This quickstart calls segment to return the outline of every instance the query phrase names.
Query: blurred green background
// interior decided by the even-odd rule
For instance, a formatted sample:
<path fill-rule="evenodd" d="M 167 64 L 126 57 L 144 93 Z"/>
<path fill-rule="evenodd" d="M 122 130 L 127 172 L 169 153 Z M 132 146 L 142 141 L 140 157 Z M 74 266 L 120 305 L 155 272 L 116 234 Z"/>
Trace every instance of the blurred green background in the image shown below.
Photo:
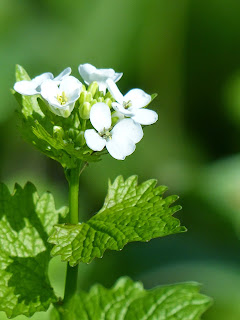
<path fill-rule="evenodd" d="M 122 162 L 107 156 L 98 164 L 91 165 L 82 175 L 80 190 L 80 206 L 84 217 L 90 216 L 101 207 L 106 191 L 108 177 L 113 180 L 118 174 L 123 174 L 125 178 L 133 174 L 139 175 L 139 181 L 156 177 L 160 183 L 169 186 L 169 192 L 179 194 L 183 210 L 177 215 L 188 229 L 187 233 L 154 240 L 147 244 L 139 243 L 130 244 L 121 252 L 107 252 L 102 260 L 98 259 L 89 265 L 80 265 L 79 285 L 86 290 L 96 281 L 110 287 L 119 276 L 126 275 L 143 282 L 147 289 L 157 285 L 193 280 L 203 284 L 202 291 L 214 298 L 215 304 L 202 318 L 206 320 L 240 320 L 240 241 L 240 90 L 240 2 L 236 0 L 211 0 L 205 1 L 183 0 L 97 0 L 86 1 L 42 0 L 0 0 L 0 64 L 1 68 L 0 85 L 1 90 L 0 121 L 1 146 L 0 169 L 1 178 L 12 190 L 15 180 L 22 184 L 28 180 L 32 181 L 41 193 L 49 189 L 56 198 L 57 207 L 67 203 L 67 184 L 60 166 L 36 151 L 20 138 L 15 113 L 16 103 L 9 90 L 14 84 L 15 63 L 21 64 L 32 77 L 48 71 L 56 75 L 70 65 L 73 70 L 73 75 L 78 76 L 77 66 L 81 63 L 91 63 L 100 69 L 110 67 L 125 74 L 118 84 L 123 93 L 136 86 L 150 93 L 158 92 L 158 96 L 151 107 L 159 113 L 159 120 L 155 125 L 145 128 L 145 137 L 138 145 L 135 153 Z M 65 267 L 55 258 L 50 265 L 51 281 L 56 286 L 58 294 L 62 295 Z M 38 313 L 33 319 L 48 319 L 44 313 Z M 7 319 L 0 312 L 0 320 Z"/>

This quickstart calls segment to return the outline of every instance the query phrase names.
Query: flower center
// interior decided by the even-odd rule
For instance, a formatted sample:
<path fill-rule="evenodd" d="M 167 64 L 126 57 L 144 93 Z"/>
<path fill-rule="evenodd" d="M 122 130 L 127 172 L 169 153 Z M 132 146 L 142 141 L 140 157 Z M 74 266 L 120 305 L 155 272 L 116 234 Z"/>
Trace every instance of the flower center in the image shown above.
<path fill-rule="evenodd" d="M 123 103 L 123 107 L 126 109 L 127 109 L 132 106 L 131 100 L 130 100 L 127 102 L 124 101 Z"/>
<path fill-rule="evenodd" d="M 106 140 L 108 140 L 112 139 L 112 135 L 110 131 L 108 130 L 110 129 L 105 129 L 104 127 L 104 130 L 100 133 L 99 134 L 100 136 Z"/>
<path fill-rule="evenodd" d="M 57 98 L 58 102 L 62 105 L 65 105 L 66 104 L 68 100 L 64 91 L 63 90 L 62 95 L 59 95 L 58 93 Z"/>

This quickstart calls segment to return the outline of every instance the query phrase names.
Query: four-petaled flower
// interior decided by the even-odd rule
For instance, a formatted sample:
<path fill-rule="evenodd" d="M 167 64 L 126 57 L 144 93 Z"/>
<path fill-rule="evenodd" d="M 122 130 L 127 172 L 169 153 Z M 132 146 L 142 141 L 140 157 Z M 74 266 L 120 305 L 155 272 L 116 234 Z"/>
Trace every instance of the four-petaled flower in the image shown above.
<path fill-rule="evenodd" d="M 49 79 L 43 82 L 41 86 L 41 94 L 43 98 L 48 102 L 50 110 L 57 115 L 65 117 L 68 117 L 71 113 L 74 107 L 76 101 L 80 96 L 81 91 L 82 87 L 82 83 L 79 80 L 72 76 L 67 76 L 62 79 L 57 81 Z"/>
<path fill-rule="evenodd" d="M 158 116 L 155 111 L 144 108 L 146 106 L 151 102 L 151 96 L 140 89 L 134 89 L 130 90 L 127 94 L 123 96 L 114 82 L 110 78 L 107 81 L 108 88 L 111 93 L 113 97 L 117 102 L 112 102 L 112 107 L 118 112 L 122 114 L 126 117 L 130 117 L 136 122 L 142 125 L 150 125 L 154 123 L 158 120 Z"/>
<path fill-rule="evenodd" d="M 70 66 L 64 70 L 56 77 L 54 78 L 53 74 L 48 72 L 49 73 L 44 73 L 36 77 L 31 80 L 27 80 L 19 81 L 14 84 L 14 90 L 19 93 L 23 95 L 32 95 L 41 94 L 41 86 L 43 82 L 50 79 L 58 82 L 62 80 L 66 77 L 70 75 L 71 71 L 71 70 Z"/>
<path fill-rule="evenodd" d="M 95 81 L 98 83 L 99 87 L 99 91 L 103 91 L 104 95 L 106 92 L 107 85 L 106 82 L 109 78 L 110 79 L 115 83 L 116 82 L 122 77 L 123 73 L 118 73 L 116 72 L 112 69 L 98 69 L 92 65 L 87 63 L 85 64 L 79 65 L 78 69 L 81 76 L 86 84 L 89 85 L 91 82 Z"/>
<path fill-rule="evenodd" d="M 130 119 L 125 119 L 119 122 L 111 129 L 111 113 L 109 107 L 104 103 L 96 103 L 92 108 L 90 112 L 90 120 L 93 127 L 97 130 L 91 129 L 85 130 L 85 136 L 86 142 L 89 148 L 95 151 L 101 151 L 105 146 L 112 157 L 119 160 L 124 160 L 126 156 L 127 156 L 133 153 L 136 147 L 135 144 L 141 140 L 143 136 L 143 132 L 141 126 Z"/>

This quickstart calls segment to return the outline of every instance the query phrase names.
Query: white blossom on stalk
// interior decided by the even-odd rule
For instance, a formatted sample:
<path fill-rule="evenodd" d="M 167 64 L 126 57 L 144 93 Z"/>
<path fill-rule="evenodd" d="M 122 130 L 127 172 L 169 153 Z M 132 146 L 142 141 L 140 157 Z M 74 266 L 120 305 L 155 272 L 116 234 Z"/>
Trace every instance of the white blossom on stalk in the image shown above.
<path fill-rule="evenodd" d="M 43 98 L 48 102 L 50 110 L 57 115 L 65 117 L 68 117 L 71 113 L 74 107 L 76 101 L 80 96 L 81 91 L 82 87 L 82 83 L 79 80 L 72 76 L 65 76 L 61 81 L 57 81 L 49 79 L 43 82 L 41 86 L 41 94 Z"/>
<path fill-rule="evenodd" d="M 136 122 L 142 125 L 150 125 L 154 123 L 158 120 L 158 116 L 155 111 L 144 108 L 146 106 L 151 102 L 151 96 L 140 89 L 134 89 L 130 90 L 127 94 L 123 96 L 119 90 L 116 84 L 110 78 L 105 82 L 107 82 L 108 88 L 113 97 L 117 101 L 112 103 L 112 107 L 113 107 L 115 111 L 119 112 L 126 117 L 130 117 Z"/>
<path fill-rule="evenodd" d="M 31 80 L 25 80 L 19 81 L 14 84 L 14 90 L 19 93 L 23 95 L 32 95 L 41 94 L 41 86 L 43 82 L 50 79 L 58 82 L 62 80 L 67 76 L 69 76 L 71 72 L 71 68 L 69 67 L 64 70 L 56 77 L 54 78 L 53 74 L 48 72 L 49 73 L 44 73 L 36 77 Z"/>
<path fill-rule="evenodd" d="M 130 119 L 125 119 L 120 121 L 111 129 L 111 113 L 109 107 L 104 103 L 100 102 L 93 105 L 90 112 L 90 120 L 93 126 L 97 130 L 91 129 L 85 130 L 85 136 L 86 142 L 89 148 L 95 151 L 101 151 L 105 146 L 112 157 L 119 160 L 124 160 L 126 156 L 127 156 L 133 153 L 136 147 L 135 144 L 141 140 L 143 136 L 143 132 L 141 126 L 137 123 Z"/>
<path fill-rule="evenodd" d="M 112 69 L 98 69 L 92 65 L 87 63 L 85 64 L 79 65 L 78 69 L 81 76 L 86 84 L 88 85 L 94 81 L 98 82 L 99 87 L 99 91 L 103 91 L 104 95 L 106 92 L 107 85 L 106 83 L 107 79 L 111 79 L 114 83 L 118 81 L 122 77 L 123 73 L 118 73 L 116 72 Z"/>

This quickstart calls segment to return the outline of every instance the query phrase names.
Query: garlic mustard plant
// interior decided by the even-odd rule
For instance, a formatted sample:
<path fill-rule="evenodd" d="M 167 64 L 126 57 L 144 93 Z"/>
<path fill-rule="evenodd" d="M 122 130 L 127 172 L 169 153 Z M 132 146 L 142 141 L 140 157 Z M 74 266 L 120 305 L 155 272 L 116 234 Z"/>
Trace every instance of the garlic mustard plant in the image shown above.
<path fill-rule="evenodd" d="M 173 195 L 165 197 L 166 186 L 156 186 L 156 180 L 151 179 L 139 184 L 137 176 L 132 176 L 124 180 L 122 176 L 117 177 L 113 183 L 109 182 L 107 194 L 101 209 L 89 219 L 84 221 L 79 205 L 79 180 L 81 174 L 89 164 L 98 161 L 108 152 L 114 159 L 123 160 L 134 152 L 136 145 L 143 137 L 143 126 L 155 123 L 158 117 L 156 112 L 145 108 L 153 99 L 141 89 L 132 89 L 124 97 L 115 84 L 121 77 L 123 73 L 117 73 L 112 69 L 97 69 L 89 64 L 81 64 L 78 69 L 86 85 L 71 75 L 71 69 L 67 68 L 55 78 L 51 73 L 45 73 L 31 80 L 25 70 L 19 65 L 16 69 L 16 81 L 13 92 L 20 106 L 18 112 L 21 133 L 26 140 L 47 156 L 59 162 L 62 166 L 69 185 L 69 205 L 56 210 L 53 196 L 48 192 L 39 197 L 35 185 L 28 183 L 23 187 L 16 184 L 12 194 L 4 184 L 0 184 L 0 256 L 1 272 L 0 299 L 0 311 L 4 311 L 10 319 L 21 315 L 30 317 L 37 312 L 46 311 L 51 307 L 51 319 L 72 320 L 76 319 L 95 320 L 103 319 L 110 320 L 123 318 L 131 320 L 154 319 L 168 320 L 173 319 L 198 320 L 211 303 L 211 299 L 199 293 L 199 284 L 192 282 L 158 287 L 152 290 L 144 290 L 143 285 L 126 277 L 121 277 L 112 288 L 107 289 L 99 285 L 92 286 L 89 293 L 82 291 L 78 282 L 78 263 L 89 263 L 96 258 L 102 258 L 107 250 L 122 250 L 128 243 L 137 241 L 147 242 L 151 239 L 187 231 L 173 215 L 182 208 L 174 204 L 178 197 Z M 64 294 L 59 296 L 52 287 L 48 274 L 49 261 L 56 256 L 60 256 L 63 263 L 67 263 L 65 284 Z"/>

